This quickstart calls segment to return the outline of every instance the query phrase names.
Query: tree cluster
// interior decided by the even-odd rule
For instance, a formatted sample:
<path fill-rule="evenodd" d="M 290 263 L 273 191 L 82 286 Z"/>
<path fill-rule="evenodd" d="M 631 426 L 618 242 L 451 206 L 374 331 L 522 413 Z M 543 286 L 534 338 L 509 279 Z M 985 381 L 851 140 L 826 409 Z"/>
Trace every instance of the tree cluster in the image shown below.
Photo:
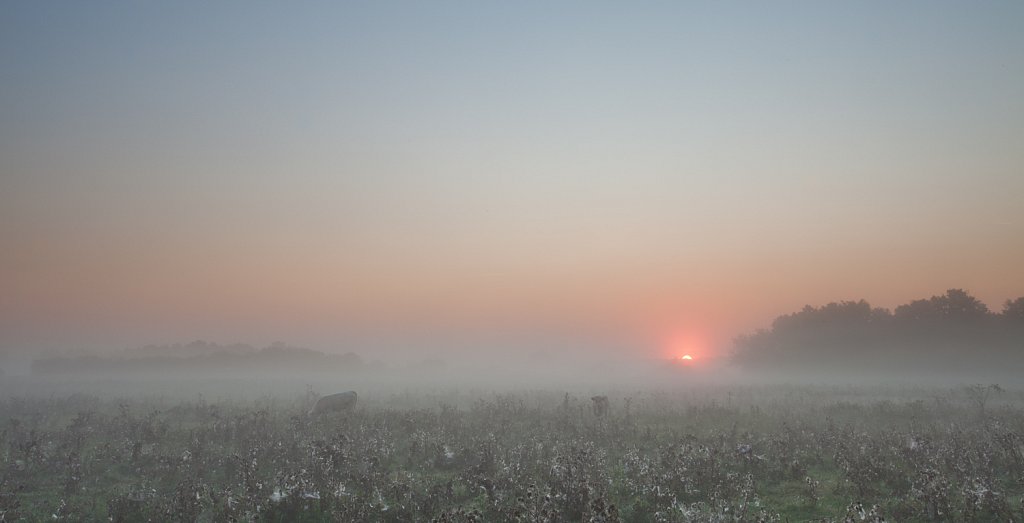
<path fill-rule="evenodd" d="M 769 329 L 735 339 L 735 362 L 746 367 L 867 369 L 910 370 L 1024 370 L 1024 297 L 1006 302 L 1001 313 L 995 313 L 979 300 L 962 289 L 950 289 L 944 294 L 898 306 L 893 310 L 873 307 L 865 300 L 836 302 L 819 307 L 805 306 L 801 311 L 778 317 Z"/>

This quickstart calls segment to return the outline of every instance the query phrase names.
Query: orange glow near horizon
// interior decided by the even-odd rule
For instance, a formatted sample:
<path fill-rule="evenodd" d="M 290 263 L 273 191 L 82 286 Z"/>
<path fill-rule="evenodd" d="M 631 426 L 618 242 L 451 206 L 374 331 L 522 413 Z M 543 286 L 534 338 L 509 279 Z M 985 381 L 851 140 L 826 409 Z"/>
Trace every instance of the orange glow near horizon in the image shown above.
<path fill-rule="evenodd" d="M 707 355 L 709 351 L 707 337 L 691 331 L 682 334 L 676 334 L 672 336 L 666 345 L 667 356 L 669 359 L 688 364 L 693 362 L 697 359 Z"/>

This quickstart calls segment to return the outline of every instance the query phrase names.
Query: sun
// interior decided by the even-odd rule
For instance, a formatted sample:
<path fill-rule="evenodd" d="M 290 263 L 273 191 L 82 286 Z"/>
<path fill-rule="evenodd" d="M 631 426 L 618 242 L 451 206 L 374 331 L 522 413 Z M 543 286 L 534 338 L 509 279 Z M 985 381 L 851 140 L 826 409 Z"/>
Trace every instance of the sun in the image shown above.
<path fill-rule="evenodd" d="M 681 364 L 695 364 L 699 361 L 703 361 L 704 357 L 707 356 L 706 345 L 706 336 L 699 332 L 690 330 L 685 332 L 677 331 L 668 336 L 663 345 L 663 357 Z"/>

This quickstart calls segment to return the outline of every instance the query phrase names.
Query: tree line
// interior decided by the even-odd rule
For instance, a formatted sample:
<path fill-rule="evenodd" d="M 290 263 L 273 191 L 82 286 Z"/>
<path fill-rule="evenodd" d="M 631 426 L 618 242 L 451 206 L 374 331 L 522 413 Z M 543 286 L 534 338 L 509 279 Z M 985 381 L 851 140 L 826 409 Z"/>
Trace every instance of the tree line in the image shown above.
<path fill-rule="evenodd" d="M 770 328 L 736 338 L 734 345 L 734 361 L 742 366 L 753 368 L 811 368 L 913 370 L 992 370 L 1011 371 L 1024 370 L 1024 297 L 1006 301 L 1001 312 L 993 312 L 982 302 L 962 289 L 950 289 L 945 294 L 911 301 L 892 310 L 871 306 L 866 300 L 833 302 L 820 307 L 806 306 L 800 311 L 775 318 Z"/>
<path fill-rule="evenodd" d="M 350 352 L 345 354 L 328 354 L 307 348 L 293 347 L 279 342 L 261 349 L 243 344 L 220 345 L 201 341 L 197 341 L 186 345 L 154 345 L 128 349 L 113 355 L 104 356 L 94 355 L 63 356 L 36 359 L 32 363 L 32 373 L 38 375 L 69 374 L 109 374 L 120 375 L 136 373 L 170 374 L 177 373 L 187 373 L 191 375 L 246 373 L 325 372 L 354 371 L 364 367 L 364 360 L 358 355 Z"/>

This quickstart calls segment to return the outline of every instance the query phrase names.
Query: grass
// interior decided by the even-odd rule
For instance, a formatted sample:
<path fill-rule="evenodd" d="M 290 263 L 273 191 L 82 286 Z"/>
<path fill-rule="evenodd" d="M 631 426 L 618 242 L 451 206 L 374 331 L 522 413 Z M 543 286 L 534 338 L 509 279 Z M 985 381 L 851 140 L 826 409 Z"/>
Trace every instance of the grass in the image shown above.
<path fill-rule="evenodd" d="M 308 420 L 303 398 L 261 398 L 255 402 L 187 402 L 85 398 L 10 398 L 0 403 L 0 457 L 0 510 L 8 520 L 105 520 L 166 519 L 190 512 L 199 520 L 329 521 L 334 520 L 399 521 L 462 518 L 476 510 L 487 521 L 582 518 L 606 521 L 713 521 L 735 513 L 781 521 L 842 521 L 852 503 L 877 504 L 890 521 L 928 521 L 940 505 L 949 519 L 1020 519 L 1024 481 L 1012 453 L 1024 450 L 1024 395 L 1010 391 L 981 416 L 956 390 L 892 391 L 739 387 L 673 391 L 630 391 L 613 396 L 611 416 L 594 417 L 584 395 L 565 403 L 563 391 L 535 391 L 510 395 L 479 394 L 450 405 L 451 395 L 402 394 L 394 405 L 379 397 L 351 413 Z M 80 456 L 82 478 L 77 491 L 65 492 L 73 452 Z M 983 501 L 970 502 L 966 494 L 981 485 L 988 489 Z M 152 498 L 129 500 L 127 495 L 152 488 Z M 282 502 L 269 499 L 275 489 L 286 494 Z M 813 500 L 806 478 L 818 481 Z M 947 401 L 923 401 L 940 393 Z M 40 445 L 26 451 L 33 437 Z"/>

